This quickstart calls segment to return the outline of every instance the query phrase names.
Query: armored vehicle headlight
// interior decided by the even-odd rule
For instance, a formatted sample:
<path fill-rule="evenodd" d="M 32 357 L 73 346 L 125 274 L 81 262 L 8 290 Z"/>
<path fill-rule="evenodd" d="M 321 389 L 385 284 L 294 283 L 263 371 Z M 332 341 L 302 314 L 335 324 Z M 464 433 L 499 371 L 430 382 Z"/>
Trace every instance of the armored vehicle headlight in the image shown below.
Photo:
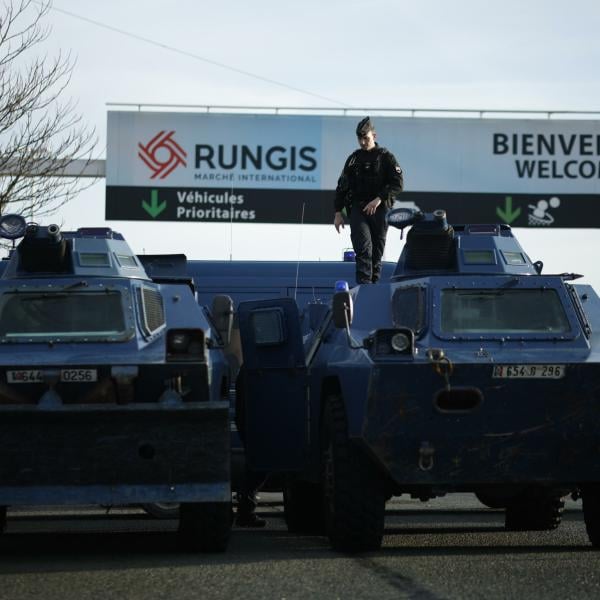
<path fill-rule="evenodd" d="M 205 339 L 203 330 L 199 329 L 180 329 L 176 330 L 168 330 L 166 341 L 167 349 L 167 360 L 205 360 Z"/>
<path fill-rule="evenodd" d="M 186 332 L 171 332 L 169 339 L 169 349 L 173 352 L 180 353 L 186 350 L 190 340 L 190 335 Z"/>
<path fill-rule="evenodd" d="M 24 236 L 27 225 L 26 220 L 21 215 L 13 214 L 7 214 L 0 217 L 0 237 L 13 240 Z"/>
<path fill-rule="evenodd" d="M 387 213 L 386 218 L 388 225 L 401 229 L 410 226 L 423 219 L 424 215 L 420 210 L 409 208 L 400 208 L 391 210 Z"/>
<path fill-rule="evenodd" d="M 414 348 L 414 332 L 408 328 L 400 329 L 381 329 L 377 330 L 364 342 L 365 346 L 369 348 L 372 355 L 377 358 L 393 358 L 400 354 L 407 356 L 412 356 Z"/>
<path fill-rule="evenodd" d="M 391 338 L 391 345 L 394 350 L 398 352 L 402 352 L 409 348 L 411 344 L 409 337 L 403 333 L 395 333 Z"/>

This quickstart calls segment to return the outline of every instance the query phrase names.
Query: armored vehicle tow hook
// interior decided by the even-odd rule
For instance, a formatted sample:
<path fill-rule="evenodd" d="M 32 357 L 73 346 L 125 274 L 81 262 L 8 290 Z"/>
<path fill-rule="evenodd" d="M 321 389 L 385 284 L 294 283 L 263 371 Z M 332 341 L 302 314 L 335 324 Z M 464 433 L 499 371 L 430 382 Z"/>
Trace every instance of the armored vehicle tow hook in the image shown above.
<path fill-rule="evenodd" d="M 425 471 L 430 471 L 433 467 L 433 458 L 435 450 L 427 440 L 421 443 L 418 455 L 418 466 L 420 470 Z"/>
<path fill-rule="evenodd" d="M 435 348 L 427 348 L 426 355 L 432 364 L 435 372 L 440 376 L 444 378 L 445 382 L 446 391 L 450 391 L 451 388 L 449 379 L 453 372 L 454 366 L 450 359 L 445 354 L 443 349 Z"/>
<path fill-rule="evenodd" d="M 44 392 L 39 401 L 38 405 L 40 408 L 47 409 L 57 408 L 63 405 L 62 399 L 55 389 L 55 385 L 60 381 L 60 370 L 56 369 L 47 369 L 42 371 L 41 372 L 41 376 L 44 383 L 48 385 L 48 389 Z"/>

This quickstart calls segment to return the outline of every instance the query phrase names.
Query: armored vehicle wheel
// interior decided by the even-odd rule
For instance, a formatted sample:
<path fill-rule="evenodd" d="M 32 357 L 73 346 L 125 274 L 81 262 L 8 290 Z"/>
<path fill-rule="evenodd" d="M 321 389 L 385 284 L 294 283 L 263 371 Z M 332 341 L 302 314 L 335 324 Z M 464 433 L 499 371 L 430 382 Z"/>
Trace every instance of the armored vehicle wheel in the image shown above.
<path fill-rule="evenodd" d="M 564 505 L 563 499 L 555 494 L 546 492 L 542 493 L 523 493 L 512 500 L 506 505 L 505 528 L 509 531 L 544 531 L 556 529 L 561 522 Z"/>
<path fill-rule="evenodd" d="M 325 517 L 323 511 L 323 493 L 320 485 L 299 481 L 290 481 L 285 486 L 283 491 L 284 509 L 284 515 L 288 531 L 292 533 L 326 535 Z"/>
<path fill-rule="evenodd" d="M 489 508 L 496 509 L 501 509 L 506 508 L 509 501 L 508 500 L 494 497 L 494 496 L 483 493 L 475 493 L 476 498 L 484 505 Z"/>
<path fill-rule="evenodd" d="M 491 492 L 486 490 L 487 491 L 479 491 L 475 492 L 475 496 L 481 503 L 490 508 L 495 509 L 504 509 L 519 496 L 520 498 L 521 491 L 510 491 L 496 490 Z"/>
<path fill-rule="evenodd" d="M 224 552 L 227 546 L 231 529 L 231 505 L 228 501 L 219 503 L 186 503 L 180 505 L 179 537 L 185 548 L 192 551 L 209 552 Z"/>
<path fill-rule="evenodd" d="M 381 479 L 365 455 L 358 451 L 348 440 L 346 416 L 342 401 L 337 397 L 333 397 L 328 400 L 325 409 L 322 437 L 322 473 L 327 533 L 334 550 L 353 552 L 371 551 L 380 548 L 383 536 L 386 498 Z"/>
<path fill-rule="evenodd" d="M 583 512 L 586 528 L 590 541 L 595 548 L 600 548 L 600 486 L 596 485 L 582 489 Z"/>
<path fill-rule="evenodd" d="M 4 532 L 6 528 L 7 518 L 7 507 L 5 506 L 0 506 L 0 534 Z"/>
<path fill-rule="evenodd" d="M 179 503 L 171 502 L 166 502 L 162 503 L 143 504 L 142 507 L 145 512 L 154 517 L 160 519 L 175 519 L 179 517 L 179 510 L 180 506 Z"/>

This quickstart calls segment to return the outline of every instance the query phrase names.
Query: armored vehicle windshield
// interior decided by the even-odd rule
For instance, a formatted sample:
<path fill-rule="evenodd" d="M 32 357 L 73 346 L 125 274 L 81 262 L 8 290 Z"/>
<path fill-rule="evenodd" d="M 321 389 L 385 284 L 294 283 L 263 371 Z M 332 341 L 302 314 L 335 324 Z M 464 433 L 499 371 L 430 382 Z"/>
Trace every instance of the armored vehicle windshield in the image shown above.
<path fill-rule="evenodd" d="M 441 300 L 440 331 L 446 334 L 461 334 L 500 333 L 511 335 L 526 333 L 565 333 L 570 331 L 570 324 L 560 298 L 556 290 L 543 288 L 536 289 L 443 289 L 440 294 Z"/>

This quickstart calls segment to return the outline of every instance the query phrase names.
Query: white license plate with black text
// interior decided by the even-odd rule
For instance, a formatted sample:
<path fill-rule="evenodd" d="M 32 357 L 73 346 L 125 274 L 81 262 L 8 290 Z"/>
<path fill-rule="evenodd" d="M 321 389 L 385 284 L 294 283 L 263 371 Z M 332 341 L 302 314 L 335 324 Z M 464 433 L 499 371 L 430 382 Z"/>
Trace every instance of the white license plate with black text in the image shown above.
<path fill-rule="evenodd" d="M 565 365 L 545 364 L 515 364 L 513 365 L 494 365 L 493 370 L 492 377 L 497 378 L 512 378 L 535 379 L 559 379 L 565 377 Z"/>
<path fill-rule="evenodd" d="M 60 369 L 60 381 L 66 383 L 74 383 L 97 382 L 97 369 L 71 368 L 73 369 Z M 43 370 L 29 369 L 31 370 L 8 370 L 6 373 L 7 383 L 44 383 Z"/>

